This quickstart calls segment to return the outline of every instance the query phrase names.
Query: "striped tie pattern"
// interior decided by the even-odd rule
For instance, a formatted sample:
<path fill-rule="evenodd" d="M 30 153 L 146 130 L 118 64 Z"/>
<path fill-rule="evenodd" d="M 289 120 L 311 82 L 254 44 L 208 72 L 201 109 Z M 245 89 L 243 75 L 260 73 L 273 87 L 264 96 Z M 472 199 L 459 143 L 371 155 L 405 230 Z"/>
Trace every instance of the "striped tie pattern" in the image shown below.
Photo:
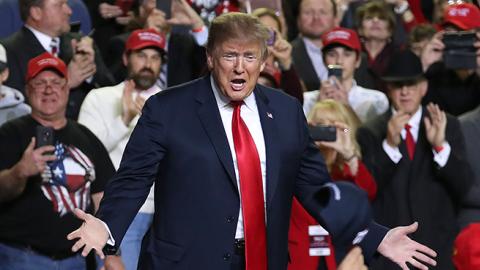
<path fill-rule="evenodd" d="M 59 43 L 57 38 L 52 38 L 50 45 L 50 53 L 55 56 L 58 57 L 58 47 Z"/>
<path fill-rule="evenodd" d="M 162 64 L 159 76 L 157 79 L 156 84 L 160 89 L 166 89 L 168 85 L 167 82 L 167 64 L 165 63 L 166 64 Z"/>

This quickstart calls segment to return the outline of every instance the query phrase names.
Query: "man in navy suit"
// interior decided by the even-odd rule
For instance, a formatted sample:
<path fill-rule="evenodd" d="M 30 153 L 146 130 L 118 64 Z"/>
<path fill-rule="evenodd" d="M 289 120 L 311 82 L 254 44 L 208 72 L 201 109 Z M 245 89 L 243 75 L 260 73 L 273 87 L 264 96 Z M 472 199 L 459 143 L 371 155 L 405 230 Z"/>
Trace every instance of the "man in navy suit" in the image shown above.
<path fill-rule="evenodd" d="M 302 108 L 298 101 L 279 91 L 257 85 L 257 79 L 264 66 L 267 50 L 268 30 L 256 19 L 249 15 L 238 13 L 230 13 L 218 17 L 212 22 L 207 48 L 207 58 L 211 75 L 186 84 L 166 90 L 150 98 L 145 104 L 142 114 L 126 148 L 119 170 L 106 189 L 97 218 L 76 210 L 77 216 L 85 222 L 80 228 L 69 235 L 68 239 L 78 239 L 72 249 L 86 255 L 93 249 L 101 256 L 115 252 L 126 230 L 148 194 L 151 185 L 155 182 L 155 211 L 153 224 L 143 241 L 139 269 L 286 269 L 288 261 L 287 239 L 292 196 L 296 196 L 311 215 L 329 230 L 336 244 L 350 246 L 359 242 L 367 259 L 377 250 L 404 267 L 406 261 L 417 260 L 426 264 L 436 264 L 429 256 L 436 256 L 434 251 L 409 239 L 406 235 L 416 230 L 416 224 L 389 230 L 371 221 L 366 195 L 348 184 L 332 184 L 322 157 L 309 135 Z"/>

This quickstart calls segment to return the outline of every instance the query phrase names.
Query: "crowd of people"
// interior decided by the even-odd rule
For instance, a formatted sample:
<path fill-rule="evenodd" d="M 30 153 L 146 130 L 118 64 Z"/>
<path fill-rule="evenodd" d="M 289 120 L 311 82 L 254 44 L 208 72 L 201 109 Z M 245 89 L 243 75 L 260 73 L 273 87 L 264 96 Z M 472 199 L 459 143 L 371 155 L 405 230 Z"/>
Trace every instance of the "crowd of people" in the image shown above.
<path fill-rule="evenodd" d="M 0 269 L 86 269 L 123 270 L 144 269 L 326 270 L 385 269 L 480 269 L 480 247 L 476 241 L 480 236 L 480 168 L 476 141 L 480 133 L 480 3 L 467 0 L 448 1 L 416 0 L 161 0 L 76 1 L 70 0 L 3 0 L 0 7 L 5 27 L 0 35 Z"/>

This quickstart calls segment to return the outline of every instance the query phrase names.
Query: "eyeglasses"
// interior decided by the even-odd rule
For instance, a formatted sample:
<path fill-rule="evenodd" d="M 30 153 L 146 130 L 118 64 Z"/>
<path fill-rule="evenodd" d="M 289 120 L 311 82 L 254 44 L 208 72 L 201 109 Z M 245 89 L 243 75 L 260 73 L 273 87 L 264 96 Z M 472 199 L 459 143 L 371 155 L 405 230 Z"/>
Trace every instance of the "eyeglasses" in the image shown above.
<path fill-rule="evenodd" d="M 30 82 L 30 86 L 34 89 L 40 91 L 46 90 L 48 86 L 49 87 L 54 90 L 58 90 L 62 88 L 66 85 L 67 81 L 64 79 L 55 79 L 50 81 L 42 80 L 33 80 Z"/>

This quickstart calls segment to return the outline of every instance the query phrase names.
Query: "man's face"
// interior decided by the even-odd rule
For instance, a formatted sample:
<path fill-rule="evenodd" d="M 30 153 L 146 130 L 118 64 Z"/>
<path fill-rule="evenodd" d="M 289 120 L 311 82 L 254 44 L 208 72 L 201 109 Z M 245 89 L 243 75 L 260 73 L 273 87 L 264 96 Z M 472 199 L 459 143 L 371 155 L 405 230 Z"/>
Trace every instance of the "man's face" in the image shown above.
<path fill-rule="evenodd" d="M 159 51 L 155 49 L 150 48 L 146 48 L 140 50 L 132 51 L 129 56 L 124 56 L 128 58 L 123 60 L 127 63 L 128 78 L 134 80 L 136 88 L 139 90 L 146 90 L 152 87 L 155 83 L 160 73 L 162 62 L 161 55 Z"/>
<path fill-rule="evenodd" d="M 260 73 L 264 67 L 264 62 L 262 58 L 261 47 L 257 42 L 243 42 L 240 40 L 230 40 L 223 43 L 212 52 L 207 55 L 208 66 L 211 71 L 214 78 L 223 95 L 234 101 L 241 101 L 251 94 L 255 87 Z"/>
<path fill-rule="evenodd" d="M 33 114 L 43 119 L 49 120 L 61 118 L 65 117 L 65 112 L 68 100 L 69 93 L 69 89 L 67 85 L 67 80 L 54 71 L 46 70 L 41 72 L 27 83 L 27 94 L 29 102 L 32 108 L 32 114 Z"/>
<path fill-rule="evenodd" d="M 67 0 L 44 0 L 43 4 L 40 8 L 40 23 L 42 30 L 53 37 L 57 37 L 61 35 L 70 31 L 70 18 L 72 11 L 68 5 Z"/>
<path fill-rule="evenodd" d="M 335 18 L 333 10 L 333 6 L 330 0 L 303 0 L 301 2 L 299 14 L 297 21 L 297 24 L 300 32 L 305 36 L 309 38 L 315 39 L 319 39 L 323 33 L 333 28 L 335 24 Z"/>
<path fill-rule="evenodd" d="M 344 80 L 348 79 L 352 79 L 355 70 L 360 64 L 360 59 L 355 51 L 341 46 L 337 46 L 327 50 L 324 55 L 325 63 L 327 65 L 338 65 L 342 66 L 342 79 Z"/>
<path fill-rule="evenodd" d="M 418 109 L 421 103 L 422 98 L 425 96 L 427 89 L 427 82 L 424 80 L 418 82 L 405 85 L 390 83 L 387 84 L 388 90 L 388 95 L 390 99 L 392 104 L 396 110 L 399 110 L 410 114 L 414 114 Z"/>
<path fill-rule="evenodd" d="M 414 42 L 410 44 L 410 50 L 414 53 L 419 57 L 421 57 L 422 52 L 424 47 L 428 44 L 429 40 L 430 39 L 426 39 L 416 42 Z"/>

